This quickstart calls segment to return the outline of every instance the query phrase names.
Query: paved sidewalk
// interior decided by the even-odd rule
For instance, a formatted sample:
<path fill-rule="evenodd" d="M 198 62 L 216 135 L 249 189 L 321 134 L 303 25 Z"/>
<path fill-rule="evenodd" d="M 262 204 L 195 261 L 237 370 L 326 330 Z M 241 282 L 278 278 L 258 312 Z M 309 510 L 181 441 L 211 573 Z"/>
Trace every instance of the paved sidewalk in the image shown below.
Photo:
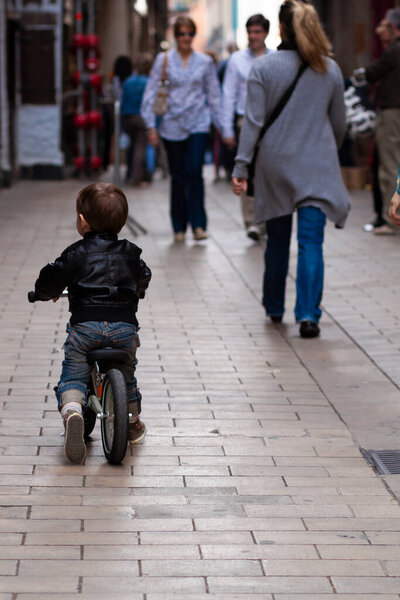
<path fill-rule="evenodd" d="M 348 227 L 343 232 L 327 227 L 325 311 L 321 339 L 301 341 L 292 314 L 294 283 L 289 280 L 286 323 L 278 327 L 267 322 L 259 303 L 263 247 L 247 240 L 242 231 L 238 203 L 224 183 L 207 184 L 211 239 L 201 243 L 172 244 L 169 224 L 166 181 L 157 182 L 149 190 L 129 193 L 132 215 L 150 231 L 136 240 L 154 273 L 150 289 L 140 308 L 141 342 L 137 375 L 143 395 L 143 418 L 150 430 L 144 444 L 130 451 L 121 467 L 106 465 L 96 427 L 84 467 L 67 464 L 62 453 L 61 423 L 51 391 L 59 376 L 67 314 L 65 302 L 29 305 L 25 299 L 39 268 L 75 239 L 74 197 L 85 182 L 70 181 L 53 183 L 23 182 L 0 194 L 1 305 L 0 322 L 0 600 L 204 600 L 324 600 L 336 595 L 342 600 L 400 599 L 400 508 L 393 494 L 400 488 L 397 475 L 381 480 L 363 459 L 358 448 L 400 448 L 400 366 L 399 275 L 400 236 L 382 239 L 363 232 L 360 227 L 370 216 L 370 198 L 358 193 Z"/>

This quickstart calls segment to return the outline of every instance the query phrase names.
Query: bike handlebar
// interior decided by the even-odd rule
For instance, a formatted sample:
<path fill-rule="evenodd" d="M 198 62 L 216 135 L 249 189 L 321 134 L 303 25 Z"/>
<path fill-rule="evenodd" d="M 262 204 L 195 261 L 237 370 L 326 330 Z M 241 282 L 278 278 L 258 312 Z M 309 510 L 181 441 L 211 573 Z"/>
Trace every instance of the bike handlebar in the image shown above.
<path fill-rule="evenodd" d="M 34 303 L 37 301 L 46 301 L 51 299 L 52 298 L 42 298 L 34 291 L 29 291 L 27 295 L 28 296 L 28 300 L 30 303 Z M 68 298 L 68 293 L 66 288 L 60 295 L 52 299 L 56 301 L 59 297 L 64 297 Z"/>

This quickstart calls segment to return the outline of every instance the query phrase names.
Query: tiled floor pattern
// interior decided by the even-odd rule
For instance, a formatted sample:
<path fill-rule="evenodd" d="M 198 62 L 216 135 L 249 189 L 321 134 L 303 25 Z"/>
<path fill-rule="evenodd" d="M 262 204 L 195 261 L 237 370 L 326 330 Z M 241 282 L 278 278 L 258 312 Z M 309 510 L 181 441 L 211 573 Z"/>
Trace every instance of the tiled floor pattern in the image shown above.
<path fill-rule="evenodd" d="M 150 431 L 144 444 L 130 451 L 121 467 L 106 465 L 97 428 L 84 466 L 67 465 L 62 453 L 61 423 L 52 393 L 59 373 L 67 315 L 65 302 L 28 305 L 25 293 L 31 288 L 38 269 L 74 239 L 74 196 L 84 182 L 69 181 L 53 183 L 24 182 L 0 194 L 1 261 L 0 296 L 0 600 L 178 600 L 253 600 L 324 600 L 336 595 L 342 600 L 400 599 L 400 507 L 360 454 L 356 438 L 331 402 L 340 387 L 336 374 L 342 368 L 348 397 L 358 368 L 379 385 L 383 369 L 395 382 L 396 342 L 390 322 L 398 326 L 396 311 L 396 240 L 370 240 L 356 225 L 339 234 L 343 245 L 338 252 L 337 234 L 329 232 L 326 246 L 327 280 L 326 307 L 335 322 L 327 315 L 321 341 L 298 340 L 295 325 L 275 327 L 266 322 L 257 298 L 262 256 L 261 248 L 247 241 L 241 230 L 237 203 L 222 183 L 208 185 L 212 237 L 208 242 L 173 245 L 169 228 L 165 181 L 142 193 L 129 192 L 132 214 L 150 230 L 137 241 L 154 273 L 151 288 L 140 309 L 141 337 L 138 377 L 143 396 L 143 417 Z M 288 304 L 292 301 L 293 284 L 289 283 Z M 380 301 L 382 315 L 373 314 Z M 380 330 L 382 346 L 375 343 Z"/>

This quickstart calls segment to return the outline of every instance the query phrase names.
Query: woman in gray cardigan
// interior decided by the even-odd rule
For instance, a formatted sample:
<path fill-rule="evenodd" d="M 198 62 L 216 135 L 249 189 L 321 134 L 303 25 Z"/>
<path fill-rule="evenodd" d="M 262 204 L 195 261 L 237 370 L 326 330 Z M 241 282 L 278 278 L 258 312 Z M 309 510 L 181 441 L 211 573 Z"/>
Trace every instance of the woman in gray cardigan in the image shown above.
<path fill-rule="evenodd" d="M 279 17 L 282 43 L 277 52 L 266 55 L 256 60 L 249 78 L 246 111 L 232 181 L 233 191 L 238 195 L 247 189 L 248 168 L 262 127 L 296 77 L 303 62 L 307 63 L 289 100 L 279 116 L 267 130 L 262 140 L 256 162 L 254 178 L 256 222 L 266 221 L 268 237 L 265 258 L 263 301 L 267 314 L 273 322 L 280 322 L 284 313 L 285 285 L 288 270 L 292 215 L 296 209 L 298 214 L 297 234 L 298 242 L 297 293 L 295 315 L 302 337 L 315 337 L 319 335 L 320 304 L 322 296 L 324 270 L 322 246 L 326 216 L 339 227 L 343 226 L 350 208 L 350 200 L 342 180 L 337 152 L 346 131 L 342 73 L 336 63 L 328 57 L 331 53 L 331 46 L 324 33 L 315 9 L 305 1 L 287 0 L 281 6 Z"/>

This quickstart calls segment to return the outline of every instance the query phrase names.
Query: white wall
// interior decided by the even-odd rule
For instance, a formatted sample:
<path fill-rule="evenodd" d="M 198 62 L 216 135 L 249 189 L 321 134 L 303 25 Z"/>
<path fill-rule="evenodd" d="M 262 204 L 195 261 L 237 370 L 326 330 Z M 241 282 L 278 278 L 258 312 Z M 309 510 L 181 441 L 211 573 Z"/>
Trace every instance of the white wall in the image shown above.
<path fill-rule="evenodd" d="M 64 162 L 63 155 L 59 148 L 60 132 L 60 113 L 58 105 L 48 105 L 44 106 L 32 105 L 21 105 L 18 111 L 17 128 L 18 144 L 18 164 L 22 166 L 49 165 L 62 166 Z"/>

